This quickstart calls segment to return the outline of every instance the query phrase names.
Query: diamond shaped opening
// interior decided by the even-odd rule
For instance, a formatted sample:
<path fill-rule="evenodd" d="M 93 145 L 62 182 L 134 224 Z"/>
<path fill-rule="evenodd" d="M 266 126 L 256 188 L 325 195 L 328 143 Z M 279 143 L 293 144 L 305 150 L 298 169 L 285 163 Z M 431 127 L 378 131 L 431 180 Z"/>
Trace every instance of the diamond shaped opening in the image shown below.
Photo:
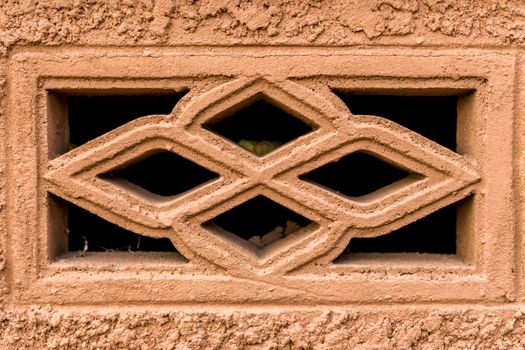
<path fill-rule="evenodd" d="M 280 240 L 297 235 L 300 231 L 308 226 L 317 226 L 317 224 L 297 213 L 277 203 L 262 195 L 259 195 L 227 211 L 204 224 L 205 227 L 213 232 L 228 237 L 240 238 L 250 243 L 251 247 L 260 250 Z"/>
<path fill-rule="evenodd" d="M 315 127 L 296 117 L 262 97 L 258 97 L 254 102 L 240 109 L 225 114 L 204 124 L 205 128 L 221 136 L 226 138 L 258 156 L 261 157 L 269 153 L 279 147 L 295 139 L 312 131 Z"/>
<path fill-rule="evenodd" d="M 142 159 L 113 170 L 100 176 L 101 178 L 112 181 L 125 181 L 146 190 L 151 193 L 162 196 L 175 196 L 190 190 L 218 178 L 218 174 L 207 169 L 175 153 L 164 150 L 156 150 L 144 156 Z"/>
<path fill-rule="evenodd" d="M 458 212 L 465 209 L 469 202 L 469 199 L 465 199 L 457 203 L 447 206 L 428 215 L 416 221 L 385 235 L 371 238 L 353 238 L 345 250 L 334 262 L 339 263 L 343 263 L 354 256 L 357 253 L 414 253 L 447 254 L 452 255 L 457 253 L 457 220 L 459 217 Z"/>
<path fill-rule="evenodd" d="M 131 121 L 147 115 L 163 115 L 170 114 L 174 107 L 188 91 L 158 90 L 135 92 L 125 91 L 86 91 L 53 91 L 48 94 L 48 112 L 50 116 L 48 132 L 49 138 L 49 157 L 52 159 Z"/>
<path fill-rule="evenodd" d="M 361 152 L 354 152 L 343 157 L 336 161 L 324 165 L 298 177 L 301 179 L 325 187 L 338 193 L 350 197 L 360 197 L 374 192 L 384 187 L 411 176 L 412 177 L 419 177 L 419 175 L 408 173 L 367 153 Z"/>
<path fill-rule="evenodd" d="M 111 223 L 96 215 L 71 203 L 54 196 L 50 196 L 50 213 L 51 219 L 53 225 L 52 229 L 59 229 L 64 231 L 67 242 L 67 246 L 61 248 L 70 252 L 132 252 L 176 252 L 176 249 L 170 240 L 166 238 L 154 238 L 140 235 Z M 56 242 L 56 244 L 62 244 L 62 242 Z"/>
<path fill-rule="evenodd" d="M 455 95 L 429 96 L 406 96 L 383 94 L 363 94 L 358 92 L 335 90 L 334 92 L 347 106 L 352 113 L 358 115 L 375 115 L 385 118 L 414 131 L 427 138 L 441 145 L 454 151 L 456 150 L 456 138 L 458 113 L 457 110 L 458 101 L 463 96 Z"/>

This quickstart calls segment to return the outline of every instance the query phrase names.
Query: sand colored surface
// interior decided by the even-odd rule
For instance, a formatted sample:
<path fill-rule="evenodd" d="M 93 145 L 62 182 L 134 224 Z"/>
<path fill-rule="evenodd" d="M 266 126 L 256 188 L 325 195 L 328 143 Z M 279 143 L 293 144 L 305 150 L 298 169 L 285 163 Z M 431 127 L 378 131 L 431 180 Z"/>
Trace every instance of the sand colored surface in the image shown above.
<path fill-rule="evenodd" d="M 524 68 L 525 6 L 518 1 L 287 1 L 92 1 L 87 4 L 58 0 L 45 4 L 35 1 L 4 1 L 0 6 L 0 170 L 0 349 L 465 349 L 470 348 L 525 349 L 525 287 L 523 221 Z M 351 95 L 434 97 L 454 103 L 452 135 L 410 127 L 377 114 L 353 112 Z M 445 233 L 420 254 L 408 248 L 380 253 L 350 250 L 352 243 L 386 236 L 454 206 L 452 244 L 445 244 Z M 350 193 L 341 176 L 314 177 L 317 170 L 355 153 L 384 165 L 364 177 L 381 178 L 379 172 L 401 173 L 396 179 L 358 194 Z M 175 154 L 181 170 L 194 166 L 189 179 L 182 180 L 183 171 L 147 177 L 147 169 L 131 175 L 131 168 L 162 158 L 165 153 Z M 156 96 L 157 108 L 113 125 L 102 123 L 138 98 Z M 232 129 L 227 119 L 261 107 L 260 125 L 243 138 L 237 134 L 251 123 Z M 114 227 L 100 243 L 94 241 L 92 221 L 88 216 Z M 260 216 L 231 215 L 247 203 L 261 210 Z M 94 107 L 81 98 L 88 96 L 108 97 L 101 112 Z M 171 250 L 147 251 L 150 242 L 167 242 Z M 275 136 L 260 137 L 268 127 L 265 123 L 276 124 Z M 236 232 L 254 221 L 253 232 Z M 420 118 L 440 118 L 423 111 Z M 128 232 L 142 239 L 124 240 Z"/>

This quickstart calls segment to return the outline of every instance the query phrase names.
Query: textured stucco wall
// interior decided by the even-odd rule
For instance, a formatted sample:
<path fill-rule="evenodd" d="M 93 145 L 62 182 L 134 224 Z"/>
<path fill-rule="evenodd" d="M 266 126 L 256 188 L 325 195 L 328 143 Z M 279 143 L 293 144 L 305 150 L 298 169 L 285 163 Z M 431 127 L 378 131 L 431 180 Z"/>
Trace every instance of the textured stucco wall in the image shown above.
<path fill-rule="evenodd" d="M 365 309 L 325 307 L 310 311 L 269 306 L 255 309 L 208 307 L 207 311 L 192 309 L 161 308 L 151 311 L 103 308 L 87 310 L 56 310 L 50 307 L 36 307 L 20 310 L 3 311 L 0 315 L 4 348 L 29 349 L 203 349 L 391 349 L 520 349 L 525 346 L 525 315 L 516 308 L 499 309 L 485 308 L 473 308 L 469 306 L 412 308 L 408 307 L 369 308 Z"/>
<path fill-rule="evenodd" d="M 0 349 L 282 349 L 525 349 L 525 290 L 523 220 L 523 145 L 525 141 L 523 77 L 523 52 L 525 41 L 525 5 L 520 0 L 383 0 L 273 1 L 97 0 L 82 1 L 70 0 L 5 0 L 0 2 L 0 170 Z M 89 304 L 83 289 L 66 292 L 70 299 L 63 303 L 60 290 L 69 282 L 57 279 L 56 297 L 46 295 L 53 287 L 53 276 L 41 290 L 25 291 L 26 285 L 34 282 L 21 280 L 17 276 L 39 270 L 31 263 L 38 243 L 28 242 L 27 256 L 16 256 L 12 245 L 20 241 L 8 233 L 10 227 L 31 227 L 33 218 L 9 216 L 25 204 L 17 197 L 36 175 L 17 171 L 23 159 L 35 157 L 36 151 L 30 148 L 13 155 L 12 146 L 17 139 L 32 138 L 38 132 L 29 127 L 22 133 L 15 133 L 18 107 L 39 105 L 37 96 L 20 96 L 22 82 L 14 80 L 13 76 L 25 78 L 44 65 L 52 66 L 54 60 L 64 62 L 73 70 L 86 70 L 78 75 L 89 76 L 89 68 L 103 70 L 89 61 L 78 69 L 75 62 L 99 55 L 106 66 L 111 67 L 111 56 L 134 57 L 163 56 L 163 50 L 171 49 L 189 57 L 194 47 L 213 57 L 213 50 L 249 53 L 254 46 L 268 46 L 254 56 L 271 56 L 274 49 L 285 54 L 298 47 L 322 56 L 340 55 L 345 49 L 363 55 L 384 49 L 382 55 L 414 54 L 439 56 L 447 50 L 454 50 L 454 55 L 477 56 L 496 57 L 494 66 L 485 68 L 487 76 L 502 75 L 500 83 L 488 86 L 488 93 L 498 91 L 516 104 L 511 107 L 494 102 L 494 111 L 512 115 L 513 164 L 501 164 L 501 174 L 512 180 L 513 193 L 508 198 L 508 216 L 499 218 L 511 234 L 501 239 L 503 254 L 489 263 L 498 265 L 488 273 L 487 281 L 499 280 L 498 271 L 507 271 L 509 278 L 486 287 L 474 276 L 469 280 L 457 280 L 453 270 L 439 276 L 458 287 L 456 296 L 453 288 L 446 289 L 444 298 L 427 286 L 425 295 L 411 298 L 400 284 L 392 283 L 388 294 L 382 289 L 355 291 L 361 302 L 336 302 L 338 289 L 325 304 L 316 299 L 305 303 L 295 294 L 288 291 L 262 303 L 252 302 L 261 287 L 254 283 L 245 303 L 218 302 L 213 292 L 207 295 L 209 302 L 192 301 L 190 288 L 171 289 L 168 293 L 185 295 L 186 302 L 165 302 L 162 289 L 156 286 L 151 301 L 115 303 L 115 296 L 121 286 L 115 281 L 116 287 Z M 442 66 L 443 74 L 461 80 L 461 68 Z M 377 280 L 388 279 L 387 269 L 374 275 Z M 154 75 L 157 67 L 144 64 L 145 70 Z M 363 301 L 369 291 L 378 303 Z M 115 76 L 122 76 L 127 68 L 117 66 Z M 128 74 L 141 75 L 140 67 L 132 67 Z M 387 301 L 397 293 L 403 294 L 403 300 Z M 502 232 L 492 232 L 496 245 Z M 45 53 L 45 62 L 31 56 Z M 430 284 L 435 283 L 432 270 L 428 273 Z M 72 299 L 74 295 L 82 300 L 77 307 Z M 484 67 L 480 64 L 475 70 L 482 76 Z M 128 287 L 147 291 L 147 285 Z M 16 262 L 31 261 L 21 269 Z M 271 296 L 274 289 L 260 291 Z M 470 66 L 467 59 L 457 66 Z M 169 75 L 167 65 L 160 74 Z M 18 175 L 7 179 L 7 172 Z"/>
<path fill-rule="evenodd" d="M 73 0 L 39 1 L 15 1 L 7 0 L 0 4 L 0 46 L 5 54 L 8 48 L 18 44 L 75 45 L 117 44 L 122 45 L 156 45 L 275 44 L 332 45 L 336 46 L 361 44 L 386 45 L 393 43 L 404 43 L 410 45 L 463 44 L 471 46 L 489 45 L 512 46 L 523 43 L 525 26 L 525 5 L 518 0 L 488 1 L 419 0 L 294 1 L 187 1 L 183 0 L 163 1 L 146 0 L 136 1 L 90 1 L 79 3 Z"/>

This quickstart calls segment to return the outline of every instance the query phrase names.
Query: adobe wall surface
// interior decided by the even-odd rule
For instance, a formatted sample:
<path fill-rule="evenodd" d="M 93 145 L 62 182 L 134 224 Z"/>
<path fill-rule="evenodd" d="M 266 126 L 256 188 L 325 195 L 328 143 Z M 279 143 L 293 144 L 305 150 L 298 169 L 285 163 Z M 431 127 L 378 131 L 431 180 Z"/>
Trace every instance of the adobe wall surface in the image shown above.
<path fill-rule="evenodd" d="M 520 1 L 385 0 L 271 1 L 99 0 L 81 1 L 3 0 L 0 4 L 0 288 L 0 349 L 525 349 L 525 252 L 523 218 L 525 125 L 524 92 L 525 5 Z M 468 95 L 459 105 L 458 150 L 453 151 L 383 118 L 352 115 L 331 89 Z M 169 115 L 139 118 L 69 151 L 62 127 L 64 106 L 50 94 L 181 90 L 189 90 Z M 318 126 L 317 130 L 261 159 L 201 129 L 204 122 L 262 94 Z M 46 210 L 51 204 L 49 192 L 117 225 L 145 236 L 169 238 L 180 254 L 175 257 L 155 255 L 89 255 L 55 259 L 65 244 L 55 232 L 64 223 Z M 366 257 L 354 264 L 333 264 L 352 238 L 381 236 L 472 195 L 475 199 L 459 222 L 458 258 L 412 255 Z M 350 203 L 336 195 L 297 181 L 298 176 L 341 154 L 364 149 L 423 176 L 427 180 L 390 188 L 359 203 Z M 259 193 L 306 216 L 319 225 L 296 239 L 289 239 L 258 252 L 203 229 L 209 219 Z M 220 174 L 220 179 L 166 204 L 150 194 L 100 181 L 98 175 L 147 154 L 152 148 L 174 151 Z"/>

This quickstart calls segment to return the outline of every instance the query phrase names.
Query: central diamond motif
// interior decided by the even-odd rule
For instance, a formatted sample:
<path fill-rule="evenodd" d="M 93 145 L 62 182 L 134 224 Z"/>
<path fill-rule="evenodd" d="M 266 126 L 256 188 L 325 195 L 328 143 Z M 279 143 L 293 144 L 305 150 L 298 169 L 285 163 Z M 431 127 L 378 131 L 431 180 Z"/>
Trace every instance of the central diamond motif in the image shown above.
<path fill-rule="evenodd" d="M 269 99 L 261 96 L 256 98 L 251 104 L 229 112 L 224 116 L 220 116 L 204 124 L 205 128 L 239 145 L 257 156 L 261 157 L 266 155 L 281 146 L 295 139 L 312 131 L 313 127 L 270 102 Z"/>

